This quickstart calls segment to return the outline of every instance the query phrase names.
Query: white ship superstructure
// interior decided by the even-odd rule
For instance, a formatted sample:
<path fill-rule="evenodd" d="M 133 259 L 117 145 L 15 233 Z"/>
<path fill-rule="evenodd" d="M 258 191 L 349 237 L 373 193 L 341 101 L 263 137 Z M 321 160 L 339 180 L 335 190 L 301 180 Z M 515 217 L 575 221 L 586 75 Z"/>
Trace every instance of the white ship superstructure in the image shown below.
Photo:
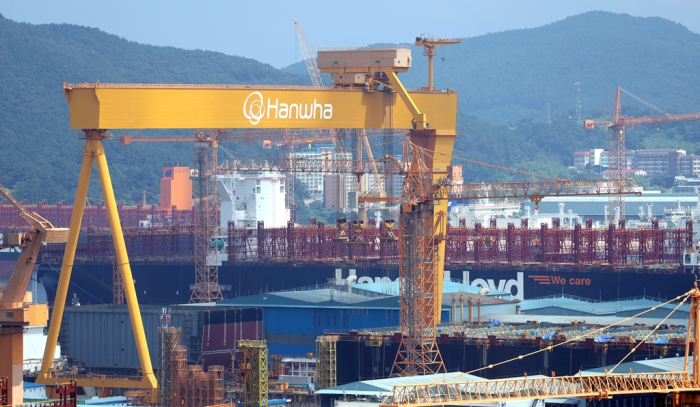
<path fill-rule="evenodd" d="M 274 228 L 285 227 L 290 218 L 289 209 L 285 208 L 286 179 L 284 174 L 278 171 L 241 170 L 227 172 L 216 176 L 219 195 L 221 200 L 220 225 L 222 231 L 227 230 L 229 221 L 233 221 L 236 227 L 254 228 L 262 220 L 267 228 Z"/>

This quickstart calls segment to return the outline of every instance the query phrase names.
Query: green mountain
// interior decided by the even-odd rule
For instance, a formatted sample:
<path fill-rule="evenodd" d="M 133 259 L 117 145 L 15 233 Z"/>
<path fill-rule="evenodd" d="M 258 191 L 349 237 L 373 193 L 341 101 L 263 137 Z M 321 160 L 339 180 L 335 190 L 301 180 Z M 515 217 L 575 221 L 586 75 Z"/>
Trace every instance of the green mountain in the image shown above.
<path fill-rule="evenodd" d="M 596 177 L 592 172 L 577 173 L 566 168 L 573 165 L 573 151 L 607 148 L 607 133 L 604 129 L 584 130 L 580 121 L 574 119 L 576 94 L 573 82 L 581 82 L 582 119 L 611 116 L 614 90 L 619 86 L 671 113 L 700 112 L 700 36 L 679 24 L 660 18 L 643 18 L 605 12 L 589 12 L 537 28 L 515 30 L 462 39 L 462 44 L 439 47 L 435 65 L 435 86 L 459 90 L 459 111 L 457 127 L 462 134 L 456 141 L 455 155 L 475 160 L 541 174 L 566 178 Z M 682 148 L 689 154 L 700 154 L 700 122 L 687 122 L 660 126 L 639 126 L 627 130 L 627 149 L 662 148 Z M 409 44 L 374 44 L 369 47 L 407 46 L 411 48 L 414 59 L 411 70 L 399 76 L 408 88 L 427 86 L 427 58 L 422 56 L 422 49 Z M 501 181 L 522 177 L 512 173 L 463 162 L 466 180 Z M 660 114 L 623 94 L 623 114 L 635 116 Z M 288 72 L 302 75 L 307 72 L 304 63 L 300 62 L 282 69 Z M 550 104 L 551 123 L 546 122 L 545 104 Z M 331 84 L 330 76 L 325 76 L 324 83 Z"/>
<path fill-rule="evenodd" d="M 79 132 L 69 129 L 68 106 L 62 92 L 63 82 L 164 83 L 236 84 L 302 84 L 305 79 L 251 59 L 211 52 L 144 45 L 129 41 L 93 28 L 63 24 L 35 25 L 15 22 L 0 16 L 0 142 L 0 183 L 11 190 L 17 198 L 35 202 L 46 199 L 51 203 L 62 200 L 73 201 L 79 171 L 83 141 L 78 139 Z M 144 189 L 157 193 L 163 165 L 177 163 L 190 164 L 193 158 L 192 145 L 188 143 L 141 143 L 121 147 L 115 139 L 105 143 L 117 199 L 132 202 L 139 200 Z M 262 154 L 252 147 L 237 143 L 224 146 L 235 155 Z M 98 179 L 95 172 L 90 189 L 90 196 L 101 198 Z M 161 134 L 188 135 L 191 130 L 161 132 Z M 132 133 L 127 131 L 115 135 Z"/>
<path fill-rule="evenodd" d="M 552 115 L 574 114 L 576 95 L 574 83 L 581 82 L 580 95 L 584 119 L 599 112 L 609 115 L 613 105 L 609 101 L 604 110 L 600 109 L 618 86 L 653 104 L 670 112 L 700 111 L 700 36 L 681 25 L 661 18 L 644 18 L 606 12 L 588 12 L 537 28 L 506 31 L 463 39 L 461 44 L 437 47 L 438 56 L 435 60 L 435 85 L 439 88 L 450 88 L 459 90 L 460 110 L 493 124 L 514 123 L 525 117 L 540 121 L 545 120 L 545 104 L 550 103 Z M 413 60 L 412 69 L 399 76 L 408 88 L 427 86 L 427 57 L 422 57 L 422 48 L 404 44 L 412 48 Z M 303 74 L 307 71 L 301 62 L 283 69 L 288 72 Z M 637 103 L 629 97 L 623 100 L 623 106 Z M 369 46 L 394 46 L 398 44 L 375 44 Z"/>
<path fill-rule="evenodd" d="M 509 31 L 464 39 L 462 44 L 440 48 L 435 71 L 437 87 L 460 90 L 459 136 L 455 148 L 455 156 L 558 177 L 594 177 L 593 173 L 576 173 L 566 169 L 573 164 L 572 151 L 606 147 L 607 133 L 602 129 L 583 131 L 581 122 L 570 118 L 574 109 L 574 81 L 582 82 L 581 95 L 585 119 L 594 116 L 592 106 L 602 106 L 618 85 L 670 112 L 700 111 L 700 36 L 675 23 L 657 18 L 641 18 L 593 11 L 535 29 Z M 67 103 L 62 95 L 62 82 L 86 82 L 250 84 L 309 85 L 305 66 L 298 64 L 279 70 L 251 59 L 209 52 L 137 44 L 95 29 L 72 25 L 31 25 L 0 18 L 0 182 L 18 198 L 34 202 L 44 199 L 51 203 L 62 200 L 72 202 L 77 182 L 83 142 L 77 138 L 80 133 L 69 128 Z M 112 139 L 105 143 L 117 199 L 132 203 L 141 199 L 142 191 L 158 192 L 162 165 L 192 163 L 191 143 L 137 143 L 123 147 Z M 627 148 L 684 148 L 690 153 L 700 153 L 700 122 L 664 125 L 659 129 L 644 125 L 627 131 Z M 452 163 L 464 165 L 466 180 L 494 181 L 521 178 L 515 174 L 456 160 Z M 414 88 L 427 84 L 427 63 L 420 49 L 414 48 L 415 61 L 410 72 L 400 75 L 407 86 Z M 238 143 L 223 146 L 236 156 L 274 156 L 276 151 Z M 623 113 L 632 115 L 653 114 L 651 110 L 628 98 L 623 101 Z M 99 199 L 101 194 L 96 174 L 92 180 L 90 195 Z M 151 132 L 160 135 L 189 135 L 191 130 Z M 544 120 L 544 103 L 551 105 L 551 124 Z M 611 102 L 601 112 L 610 115 Z"/>

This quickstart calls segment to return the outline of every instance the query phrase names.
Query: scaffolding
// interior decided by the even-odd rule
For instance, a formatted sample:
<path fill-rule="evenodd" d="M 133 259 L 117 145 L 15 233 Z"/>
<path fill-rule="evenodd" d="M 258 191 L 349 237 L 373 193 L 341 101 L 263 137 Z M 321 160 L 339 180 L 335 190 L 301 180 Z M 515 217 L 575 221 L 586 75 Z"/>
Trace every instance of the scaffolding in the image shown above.
<path fill-rule="evenodd" d="M 173 393 L 173 352 L 176 346 L 180 345 L 181 328 L 167 327 L 158 328 L 159 339 L 158 358 L 158 386 L 160 390 L 160 406 L 170 406 Z"/>
<path fill-rule="evenodd" d="M 590 219 L 569 229 L 552 226 L 529 229 L 525 218 L 520 228 L 512 224 L 505 228 L 487 227 L 478 223 L 473 227 L 447 227 L 444 236 L 446 264 L 453 268 L 475 265 L 500 268 L 508 264 L 546 271 L 552 265 L 586 272 L 591 266 L 624 269 L 631 268 L 653 270 L 681 264 L 686 250 L 692 247 L 692 220 L 683 227 L 671 229 L 661 229 L 657 220 L 653 220 L 650 229 L 627 229 L 624 222 L 595 229 Z M 335 239 L 339 228 L 318 222 L 314 225 L 268 228 L 261 222 L 256 229 L 237 227 L 230 221 L 227 232 L 228 259 L 222 263 L 226 266 L 253 265 L 263 263 L 290 262 L 315 266 L 347 261 L 350 256 L 355 263 L 369 266 L 396 267 L 399 257 L 397 235 L 401 235 L 401 227 L 373 226 L 370 221 L 360 232 L 364 241 L 377 243 L 370 245 L 349 245 Z M 191 264 L 194 258 L 195 246 L 194 226 L 179 226 L 140 228 L 124 228 L 125 240 L 131 264 Z M 94 263 L 111 263 L 114 253 L 110 233 L 93 229 L 85 234 L 86 242 L 78 244 L 75 262 Z M 42 246 L 37 263 L 61 265 L 66 245 L 54 244 Z"/>
<path fill-rule="evenodd" d="M 316 371 L 315 388 L 318 390 L 335 387 L 337 383 L 337 372 L 336 368 L 337 356 L 336 352 L 337 346 L 337 342 L 339 338 L 337 335 L 328 335 L 324 336 L 319 336 L 316 341 L 316 356 L 317 364 Z"/>
<path fill-rule="evenodd" d="M 185 347 L 181 345 L 174 345 L 171 354 L 171 377 L 170 404 L 160 404 L 165 407 L 203 407 L 222 404 L 224 400 L 224 367 L 219 365 L 210 366 L 207 372 L 205 372 L 202 365 L 187 365 L 187 351 Z"/>
<path fill-rule="evenodd" d="M 268 350 L 265 340 L 241 340 L 237 343 L 239 348 L 243 353 L 243 359 L 241 363 L 241 372 L 244 378 L 243 391 L 243 407 L 267 407 L 268 403 Z"/>
<path fill-rule="evenodd" d="M 171 402 L 170 406 L 174 407 L 179 406 L 185 406 L 184 402 L 186 397 L 187 360 L 187 351 L 185 346 L 181 345 L 175 345 L 171 353 Z M 164 407 L 168 407 L 166 404 Z"/>

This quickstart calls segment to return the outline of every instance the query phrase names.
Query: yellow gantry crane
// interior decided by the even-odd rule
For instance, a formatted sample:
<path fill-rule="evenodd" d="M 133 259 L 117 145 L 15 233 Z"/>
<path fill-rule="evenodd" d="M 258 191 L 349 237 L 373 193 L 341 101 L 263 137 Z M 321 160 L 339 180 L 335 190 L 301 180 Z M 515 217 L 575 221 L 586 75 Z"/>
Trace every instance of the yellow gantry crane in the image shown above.
<path fill-rule="evenodd" d="M 226 85 L 107 84 L 99 83 L 64 84 L 64 94 L 68 102 L 71 127 L 82 131 L 85 147 L 71 223 L 41 370 L 36 382 L 48 384 L 64 383 L 73 378 L 58 376 L 50 370 L 65 305 L 92 166 L 96 162 L 125 293 L 141 367 L 141 376 L 133 378 L 101 380 L 93 378 L 79 378 L 82 385 L 102 387 L 156 388 L 156 382 L 147 345 L 110 177 L 103 142 L 112 137 L 108 129 L 201 128 L 226 129 L 379 129 L 412 130 L 412 136 L 424 147 L 450 156 L 454 142 L 458 94 L 454 91 L 439 92 L 406 91 L 395 73 L 408 71 L 410 63 L 410 49 L 379 49 L 375 50 L 328 50 L 318 52 L 318 66 L 321 72 L 334 73 L 354 72 L 366 75 L 366 86 L 325 88 L 272 86 Z M 382 92 L 375 92 L 381 86 L 389 87 L 399 94 L 402 103 L 393 98 L 385 98 Z M 392 115 L 386 115 L 387 103 L 391 103 Z M 439 168 L 437 172 L 444 173 L 445 168 Z M 448 209 L 444 201 L 443 210 Z"/>
<path fill-rule="evenodd" d="M 27 290 L 42 243 L 65 243 L 70 229 L 64 228 L 56 228 L 50 222 L 34 212 L 27 212 L 0 184 L 0 195 L 8 201 L 19 211 L 18 222 L 13 229 L 23 220 L 29 223 L 31 227 L 30 231 L 5 234 L 6 242 L 0 244 L 0 249 L 11 248 L 22 248 L 7 285 L 0 294 L 0 347 L 4 355 L 0 358 L 0 377 L 8 377 L 8 402 L 12 405 L 19 405 L 23 403 L 23 329 L 27 326 L 38 326 L 45 325 L 48 319 L 48 309 L 46 304 L 30 304 L 32 300 L 27 298 Z M 5 233 L 13 225 L 8 225 L 1 233 Z"/>

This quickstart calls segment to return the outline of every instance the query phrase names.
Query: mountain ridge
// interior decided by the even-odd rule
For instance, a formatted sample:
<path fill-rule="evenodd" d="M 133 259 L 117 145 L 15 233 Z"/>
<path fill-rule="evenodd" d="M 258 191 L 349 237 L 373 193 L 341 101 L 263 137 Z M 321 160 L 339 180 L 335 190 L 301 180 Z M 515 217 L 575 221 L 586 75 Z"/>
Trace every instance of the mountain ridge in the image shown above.
<path fill-rule="evenodd" d="M 461 93 L 457 127 L 462 134 L 456 141 L 454 155 L 562 178 L 596 175 L 569 171 L 573 151 L 607 146 L 607 135 L 604 130 L 583 131 L 581 122 L 570 118 L 574 109 L 574 80 L 583 82 L 581 95 L 585 118 L 591 118 L 591 106 L 601 106 L 618 85 L 670 112 L 700 111 L 700 87 L 696 78 L 700 76 L 700 36 L 673 22 L 659 18 L 641 18 L 602 12 L 590 12 L 536 28 L 513 30 L 464 39 L 463 44 L 440 48 L 435 71 L 436 87 L 456 89 Z M 64 24 L 35 25 L 15 22 L 0 16 L 0 113 L 0 182 L 20 200 L 73 201 L 83 144 L 68 124 L 68 106 L 60 88 L 63 82 L 169 83 L 310 85 L 304 61 L 281 70 L 248 58 L 214 52 L 139 44 L 93 28 Z M 145 191 L 157 192 L 162 166 L 178 162 L 188 166 L 192 161 L 192 146 L 188 143 L 138 143 L 120 147 L 114 139 L 105 142 L 117 199 L 136 203 Z M 698 154 L 699 123 L 664 125 L 658 133 L 640 126 L 627 132 L 628 148 L 649 148 L 657 143 L 666 147 L 681 145 Z M 412 47 L 415 57 L 412 70 L 399 76 L 407 87 L 414 88 L 427 85 L 427 62 L 420 48 Z M 464 164 L 470 180 L 490 181 L 514 179 L 512 174 Z M 274 156 L 277 152 L 241 143 L 224 146 L 238 156 Z M 646 114 L 649 110 L 628 98 L 623 101 L 623 114 Z M 139 135 L 191 134 L 191 130 L 145 131 Z M 99 199 L 101 193 L 96 175 L 91 178 L 90 196 Z M 551 124 L 544 121 L 544 102 L 552 104 Z M 613 105 L 609 103 L 602 115 L 608 115 Z M 116 137 L 133 131 L 114 132 Z M 620 84 L 620 76 L 632 85 Z"/>

